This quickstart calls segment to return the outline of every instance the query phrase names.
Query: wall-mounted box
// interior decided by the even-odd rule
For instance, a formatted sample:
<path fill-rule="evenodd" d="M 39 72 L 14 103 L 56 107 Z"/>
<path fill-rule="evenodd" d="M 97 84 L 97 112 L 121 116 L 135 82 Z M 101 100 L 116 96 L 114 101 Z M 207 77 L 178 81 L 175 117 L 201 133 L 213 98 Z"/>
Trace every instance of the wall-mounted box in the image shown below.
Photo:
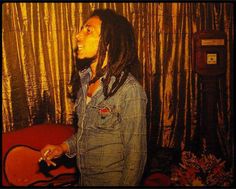
<path fill-rule="evenodd" d="M 209 32 L 198 32 L 194 34 L 193 41 L 194 48 L 193 49 L 193 70 L 199 74 L 201 75 L 210 76 L 215 76 L 223 74 L 226 72 L 226 60 L 227 62 L 226 55 L 226 50 L 227 38 L 225 33 L 223 32 L 215 31 L 211 31 Z"/>

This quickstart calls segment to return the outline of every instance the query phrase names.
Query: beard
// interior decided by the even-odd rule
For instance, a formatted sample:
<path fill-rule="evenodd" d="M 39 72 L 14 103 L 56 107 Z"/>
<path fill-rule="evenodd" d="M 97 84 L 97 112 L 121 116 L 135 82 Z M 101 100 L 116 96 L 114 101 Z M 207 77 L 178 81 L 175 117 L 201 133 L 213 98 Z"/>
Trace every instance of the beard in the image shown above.
<path fill-rule="evenodd" d="M 78 71 L 81 71 L 89 68 L 90 66 L 95 60 L 97 56 L 93 56 L 95 57 L 87 58 L 80 59 L 76 57 L 76 67 Z"/>
<path fill-rule="evenodd" d="M 78 58 L 78 53 L 77 55 L 78 51 L 78 49 L 77 46 L 74 50 L 75 64 L 78 71 L 81 71 L 89 68 L 92 63 L 94 62 L 97 57 L 97 55 L 94 56 L 90 58 L 84 58 L 82 59 Z"/>

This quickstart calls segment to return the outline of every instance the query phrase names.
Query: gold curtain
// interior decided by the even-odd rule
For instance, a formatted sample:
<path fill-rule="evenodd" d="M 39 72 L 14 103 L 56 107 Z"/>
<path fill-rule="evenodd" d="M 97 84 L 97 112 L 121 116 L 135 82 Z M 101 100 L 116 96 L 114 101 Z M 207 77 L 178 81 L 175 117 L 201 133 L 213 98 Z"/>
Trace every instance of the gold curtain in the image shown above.
<path fill-rule="evenodd" d="M 232 63 L 234 36 L 233 4 L 227 3 L 112 3 L 3 3 L 2 8 L 2 121 L 2 132 L 8 132 L 38 123 L 71 123 L 72 106 L 66 96 L 67 92 L 67 84 L 70 78 L 72 61 L 72 49 L 75 44 L 75 35 L 80 29 L 83 23 L 93 10 L 97 8 L 110 8 L 127 17 L 134 25 L 138 47 L 138 54 L 143 66 L 143 85 L 146 90 L 149 99 L 148 108 L 148 125 L 149 141 L 164 147 L 186 147 L 193 138 L 196 127 L 196 116 L 199 91 L 199 77 L 192 72 L 192 39 L 194 31 L 213 30 L 225 31 L 227 35 L 227 67 L 224 111 L 219 109 L 219 124 L 224 128 L 226 121 L 229 128 L 224 135 L 229 145 L 232 129 Z"/>

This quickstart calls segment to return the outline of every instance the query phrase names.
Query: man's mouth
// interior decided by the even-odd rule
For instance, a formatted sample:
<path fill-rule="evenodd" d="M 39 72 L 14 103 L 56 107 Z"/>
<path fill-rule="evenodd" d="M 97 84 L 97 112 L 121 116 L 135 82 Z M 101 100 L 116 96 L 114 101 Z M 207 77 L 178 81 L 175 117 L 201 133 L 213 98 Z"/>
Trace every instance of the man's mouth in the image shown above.
<path fill-rule="evenodd" d="M 83 46 L 81 45 L 76 46 L 78 47 L 78 51 L 82 50 L 83 48 Z"/>

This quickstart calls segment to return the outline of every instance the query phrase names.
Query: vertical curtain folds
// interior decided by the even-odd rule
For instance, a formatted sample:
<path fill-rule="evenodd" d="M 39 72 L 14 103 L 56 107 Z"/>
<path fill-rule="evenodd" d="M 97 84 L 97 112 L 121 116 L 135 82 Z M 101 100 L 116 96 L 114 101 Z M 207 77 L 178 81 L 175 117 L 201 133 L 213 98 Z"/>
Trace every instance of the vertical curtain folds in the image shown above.
<path fill-rule="evenodd" d="M 75 37 L 83 23 L 94 9 L 101 8 L 110 8 L 125 16 L 134 26 L 138 49 L 138 54 L 142 64 L 143 76 L 143 85 L 146 90 L 148 98 L 148 131 L 150 144 L 156 144 L 163 147 L 176 148 L 188 148 L 196 130 L 198 97 L 200 92 L 199 79 L 197 75 L 192 72 L 192 38 L 194 32 L 206 30 L 217 30 L 226 32 L 227 36 L 227 72 L 224 80 L 221 80 L 219 84 L 222 89 L 218 104 L 218 119 L 221 138 L 225 138 L 225 146 L 232 144 L 232 68 L 234 37 L 234 20 L 233 5 L 229 3 L 107 3 L 4 3 L 2 7 L 2 119 L 2 132 L 8 132 L 34 124 L 47 122 L 60 123 L 71 123 L 73 106 L 67 97 L 67 84 L 70 79 L 72 60 L 72 50 L 75 45 Z M 231 151 L 227 146 L 226 151 Z"/>

